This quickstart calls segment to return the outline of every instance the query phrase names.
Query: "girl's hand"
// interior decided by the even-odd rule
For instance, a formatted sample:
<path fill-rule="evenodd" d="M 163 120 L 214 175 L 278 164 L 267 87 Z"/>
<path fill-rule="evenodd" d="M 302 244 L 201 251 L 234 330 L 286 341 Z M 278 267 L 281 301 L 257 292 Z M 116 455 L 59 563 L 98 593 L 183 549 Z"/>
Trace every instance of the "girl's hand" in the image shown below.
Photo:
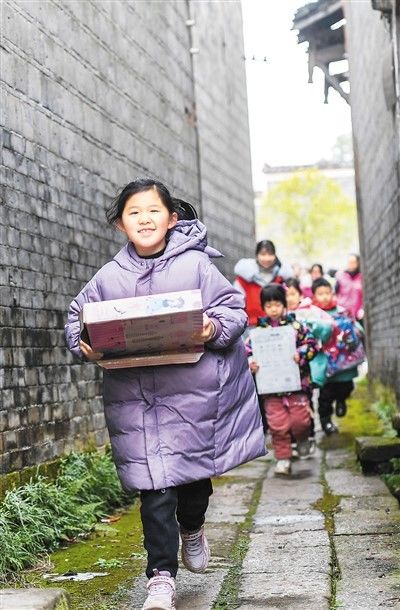
<path fill-rule="evenodd" d="M 296 352 L 293 357 L 294 361 L 298 364 L 300 361 L 300 356 L 298 352 Z"/>
<path fill-rule="evenodd" d="M 203 329 L 197 333 L 196 332 L 193 336 L 194 339 L 205 343 L 211 340 L 215 333 L 215 327 L 213 323 L 207 315 L 207 314 L 203 313 Z"/>
<path fill-rule="evenodd" d="M 257 362 L 255 361 L 251 361 L 249 364 L 250 371 L 254 374 L 258 372 L 259 368 L 259 366 Z"/>
<path fill-rule="evenodd" d="M 79 344 L 80 348 L 87 360 L 91 361 L 95 361 L 99 360 L 105 355 L 101 352 L 96 352 L 92 350 L 91 346 L 90 346 L 86 343 L 84 341 L 80 340 Z"/>

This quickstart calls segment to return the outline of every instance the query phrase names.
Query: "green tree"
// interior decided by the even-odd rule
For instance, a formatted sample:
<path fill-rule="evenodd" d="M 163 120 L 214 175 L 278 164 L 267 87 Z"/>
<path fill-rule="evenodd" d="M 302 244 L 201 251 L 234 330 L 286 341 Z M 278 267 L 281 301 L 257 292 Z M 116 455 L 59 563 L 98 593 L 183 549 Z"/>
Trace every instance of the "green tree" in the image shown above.
<path fill-rule="evenodd" d="M 332 148 L 332 152 L 331 157 L 333 162 L 340 164 L 346 164 L 353 163 L 353 148 L 352 137 L 351 132 L 347 134 L 343 134 L 338 136 L 334 145 Z"/>
<path fill-rule="evenodd" d="M 299 256 L 305 261 L 310 261 L 327 254 L 333 255 L 339 250 L 347 252 L 357 240 L 356 207 L 355 202 L 348 198 L 339 185 L 318 169 L 307 169 L 295 173 L 289 178 L 281 182 L 274 187 L 264 196 L 260 208 L 258 220 L 262 232 L 274 238 L 277 234 L 280 240 L 290 246 L 294 256 Z"/>

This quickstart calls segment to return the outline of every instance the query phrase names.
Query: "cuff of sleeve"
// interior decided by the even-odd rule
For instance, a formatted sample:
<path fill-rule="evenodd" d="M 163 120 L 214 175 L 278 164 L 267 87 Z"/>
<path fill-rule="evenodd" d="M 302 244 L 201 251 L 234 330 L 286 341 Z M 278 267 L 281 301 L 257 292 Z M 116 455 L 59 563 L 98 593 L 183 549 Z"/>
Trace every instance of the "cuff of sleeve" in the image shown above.
<path fill-rule="evenodd" d="M 211 342 L 217 339 L 218 339 L 222 332 L 222 325 L 220 321 L 218 319 L 214 318 L 210 318 L 210 319 L 214 326 L 214 333 L 209 342 Z"/>
<path fill-rule="evenodd" d="M 304 366 L 304 365 L 306 361 L 306 354 L 305 352 L 301 350 L 301 348 L 297 350 L 297 352 L 300 357 L 300 359 L 298 363 L 300 366 Z"/>

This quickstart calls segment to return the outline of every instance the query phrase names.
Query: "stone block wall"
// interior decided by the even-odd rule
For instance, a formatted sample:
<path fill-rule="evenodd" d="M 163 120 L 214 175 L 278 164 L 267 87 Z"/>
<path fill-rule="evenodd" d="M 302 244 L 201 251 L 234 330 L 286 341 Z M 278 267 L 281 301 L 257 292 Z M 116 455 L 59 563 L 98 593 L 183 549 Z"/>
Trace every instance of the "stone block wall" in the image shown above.
<path fill-rule="evenodd" d="M 3 52 L 2 67 L 2 119 L 0 245 L 1 250 L 0 303 L 1 330 L 0 367 L 0 444 L 2 474 L 51 459 L 92 442 L 99 447 L 107 441 L 101 402 L 101 372 L 97 366 L 77 363 L 65 348 L 63 330 L 68 304 L 95 271 L 119 249 L 124 240 L 106 225 L 103 212 L 119 189 L 137 176 L 153 176 L 165 182 L 175 194 L 196 204 L 210 230 L 210 242 L 228 254 L 221 267 L 229 275 L 237 258 L 252 253 L 254 226 L 246 100 L 240 3 L 104 1 L 100 2 L 44 2 L 8 0 L 2 3 Z M 189 16 L 197 20 L 191 36 L 198 36 L 200 52 L 195 58 L 189 53 L 191 32 L 186 23 Z"/>
<path fill-rule="evenodd" d="M 369 369 L 371 376 L 395 388 L 400 399 L 400 283 L 400 221 L 399 138 L 398 105 L 388 105 L 383 83 L 389 84 L 387 77 L 393 67 L 393 93 L 395 97 L 395 82 L 399 83 L 399 75 L 394 58 L 398 36 L 399 16 L 390 22 L 378 11 L 373 10 L 371 2 L 345 2 L 344 6 L 347 20 L 347 49 L 349 57 L 352 119 L 354 142 L 359 225 L 366 305 Z"/>
<path fill-rule="evenodd" d="M 204 221 L 208 228 L 211 242 L 224 253 L 225 259 L 222 263 L 222 269 L 229 275 L 238 259 L 238 251 L 248 252 L 253 256 L 255 247 L 254 210 L 247 202 L 254 197 L 252 189 L 250 149 L 248 143 L 248 122 L 247 99 L 243 54 L 242 17 L 239 3 L 223 2 L 191 2 L 192 12 L 196 25 L 193 29 L 193 43 L 200 53 L 193 56 L 194 66 L 196 105 L 199 125 L 201 188 Z"/>

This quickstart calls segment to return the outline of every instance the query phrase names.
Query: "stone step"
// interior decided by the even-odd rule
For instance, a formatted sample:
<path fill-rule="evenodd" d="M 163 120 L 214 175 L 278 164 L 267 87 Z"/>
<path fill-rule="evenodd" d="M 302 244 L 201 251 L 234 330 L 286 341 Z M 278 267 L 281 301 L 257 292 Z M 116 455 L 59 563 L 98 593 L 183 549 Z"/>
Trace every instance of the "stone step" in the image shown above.
<path fill-rule="evenodd" d="M 364 472 L 383 472 L 388 470 L 384 468 L 379 468 L 379 464 L 383 465 L 388 463 L 391 458 L 400 458 L 400 438 L 368 437 L 358 437 L 356 440 L 356 453 Z"/>
<path fill-rule="evenodd" d="M 0 606 L 1 610 L 67 610 L 70 608 L 67 593 L 62 589 L 38 589 L 34 588 L 20 589 L 13 589 L 9 588 L 0 590 Z"/>

